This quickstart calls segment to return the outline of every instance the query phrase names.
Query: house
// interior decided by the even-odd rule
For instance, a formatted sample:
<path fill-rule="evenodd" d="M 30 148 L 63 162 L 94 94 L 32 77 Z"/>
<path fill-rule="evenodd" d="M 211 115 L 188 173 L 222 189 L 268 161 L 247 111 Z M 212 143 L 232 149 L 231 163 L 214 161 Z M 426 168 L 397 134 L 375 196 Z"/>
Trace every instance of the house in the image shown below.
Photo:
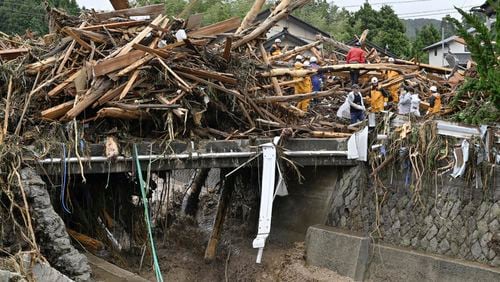
<path fill-rule="evenodd" d="M 318 34 L 324 37 L 330 37 L 329 34 L 315 27 L 292 15 L 291 15 L 279 21 L 270 29 L 266 35 L 267 39 L 263 46 L 268 50 L 277 38 L 281 39 L 283 46 L 288 46 L 289 51 L 295 47 L 305 45 L 316 41 L 316 37 Z M 271 11 L 269 10 L 265 10 L 258 14 L 255 21 L 260 22 L 266 19 L 270 15 Z M 321 44 L 318 48 L 322 48 Z"/>
<path fill-rule="evenodd" d="M 453 67 L 458 64 L 460 66 L 465 66 L 470 59 L 471 59 L 471 55 L 464 40 L 461 37 L 454 35 L 424 48 L 423 51 L 427 51 L 429 54 L 429 64 L 435 66 L 449 67 Z"/>

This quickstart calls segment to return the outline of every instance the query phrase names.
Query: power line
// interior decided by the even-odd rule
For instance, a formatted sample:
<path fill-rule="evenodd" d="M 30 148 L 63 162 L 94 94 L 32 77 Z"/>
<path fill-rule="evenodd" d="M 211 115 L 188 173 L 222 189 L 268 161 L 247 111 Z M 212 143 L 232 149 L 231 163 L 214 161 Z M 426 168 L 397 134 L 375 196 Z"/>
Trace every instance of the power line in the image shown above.
<path fill-rule="evenodd" d="M 370 3 L 369 2 L 370 6 L 386 5 L 393 4 L 403 4 L 407 3 L 424 2 L 428 2 L 433 0 L 408 0 L 406 1 L 396 1 L 384 2 Z M 344 8 L 350 8 L 359 7 L 363 5 L 364 4 L 359 4 L 357 5 L 353 5 L 339 6 L 337 7 Z"/>
<path fill-rule="evenodd" d="M 438 12 L 457 12 L 456 9 L 452 8 L 448 8 L 450 9 L 444 9 L 432 10 L 418 11 L 414 12 L 402 13 L 396 14 L 399 16 L 405 16 L 417 14 L 435 13 Z M 462 9 L 465 8 L 470 8 L 474 6 L 469 6 L 467 7 L 462 7 Z"/>

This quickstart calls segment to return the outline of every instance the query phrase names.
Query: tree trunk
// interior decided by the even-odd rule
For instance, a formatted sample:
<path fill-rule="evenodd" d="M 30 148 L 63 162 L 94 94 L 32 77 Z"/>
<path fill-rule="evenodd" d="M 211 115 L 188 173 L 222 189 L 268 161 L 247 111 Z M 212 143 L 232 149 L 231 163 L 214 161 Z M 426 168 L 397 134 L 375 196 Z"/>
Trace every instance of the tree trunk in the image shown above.
<path fill-rule="evenodd" d="M 210 169 L 211 168 L 204 168 L 200 170 L 198 174 L 194 180 L 190 190 L 190 194 L 188 196 L 186 206 L 184 212 L 186 215 L 195 216 L 198 209 L 199 197 L 200 193 L 205 182 L 208 176 Z"/>

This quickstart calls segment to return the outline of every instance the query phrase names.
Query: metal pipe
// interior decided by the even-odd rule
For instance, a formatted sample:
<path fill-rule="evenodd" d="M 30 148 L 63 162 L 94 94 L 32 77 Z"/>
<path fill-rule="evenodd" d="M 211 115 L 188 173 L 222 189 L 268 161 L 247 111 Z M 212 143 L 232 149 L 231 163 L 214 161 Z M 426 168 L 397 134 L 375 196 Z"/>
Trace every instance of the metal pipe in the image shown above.
<path fill-rule="evenodd" d="M 210 153 L 199 153 L 195 152 L 191 154 L 186 153 L 167 155 L 142 155 L 138 156 L 139 161 L 160 160 L 176 160 L 189 159 L 193 160 L 200 159 L 209 159 L 232 158 L 245 158 L 254 156 L 260 152 L 232 152 Z M 290 157 L 322 157 L 343 156 L 347 156 L 347 151 L 285 151 L 283 154 Z M 94 156 L 92 157 L 83 157 L 79 159 L 75 157 L 66 158 L 66 163 L 89 162 L 93 162 L 97 163 L 102 162 L 109 162 L 108 158 L 103 156 Z M 45 158 L 47 159 L 38 160 L 38 163 L 43 164 L 59 163 L 63 161 L 63 158 Z M 133 161 L 133 157 L 126 157 L 120 156 L 115 159 L 115 162 L 122 162 Z"/>

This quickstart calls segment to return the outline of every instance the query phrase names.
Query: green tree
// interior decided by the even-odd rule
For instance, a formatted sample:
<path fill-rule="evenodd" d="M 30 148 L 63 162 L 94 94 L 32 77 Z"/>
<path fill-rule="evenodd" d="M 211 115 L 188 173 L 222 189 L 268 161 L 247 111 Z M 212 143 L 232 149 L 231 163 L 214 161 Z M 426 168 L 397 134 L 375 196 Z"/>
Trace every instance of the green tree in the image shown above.
<path fill-rule="evenodd" d="M 428 63 L 428 52 L 423 51 L 422 49 L 437 42 L 441 40 L 441 36 L 438 30 L 431 24 L 427 24 L 420 29 L 416 31 L 416 36 L 415 40 L 411 43 L 411 51 L 410 55 L 415 58 L 421 62 Z"/>
<path fill-rule="evenodd" d="M 406 31 L 404 23 L 399 19 L 392 8 L 387 5 L 381 7 L 380 11 L 377 11 L 372 8 L 370 4 L 366 3 L 358 10 L 354 13 L 350 21 L 350 22 L 353 27 L 353 33 L 359 35 L 367 28 L 369 31 L 367 39 L 383 48 L 385 48 L 399 56 L 408 56 L 410 53 L 410 45 L 409 40 L 406 35 Z"/>
<path fill-rule="evenodd" d="M 23 34 L 28 29 L 42 35 L 48 32 L 48 24 L 46 12 L 42 3 L 44 0 L 30 0 L 24 1 L 4 0 L 0 2 L 0 31 L 10 34 Z M 79 8 L 75 0 L 52 0 L 48 2 L 50 6 L 59 8 L 65 10 L 71 14 L 79 14 Z"/>
<path fill-rule="evenodd" d="M 478 77 L 466 78 L 465 82 L 458 91 L 458 95 L 455 96 L 454 105 L 458 107 L 458 101 L 462 98 L 464 94 L 472 94 L 472 98 L 456 117 L 462 121 L 475 124 L 496 121 L 500 121 L 500 62 L 498 58 L 500 57 L 500 47 L 497 43 L 499 39 L 500 21 L 500 14 L 496 13 L 496 21 L 491 31 L 486 28 L 482 19 L 475 15 L 469 14 L 458 8 L 456 8 L 463 18 L 466 24 L 462 23 L 456 19 L 449 17 L 446 20 L 456 28 L 457 32 L 465 41 L 471 53 L 471 57 L 477 64 Z M 500 2 L 489 0 L 490 5 L 497 11 L 500 9 Z M 468 27 L 473 27 L 476 31 L 472 33 L 468 32 Z"/>

